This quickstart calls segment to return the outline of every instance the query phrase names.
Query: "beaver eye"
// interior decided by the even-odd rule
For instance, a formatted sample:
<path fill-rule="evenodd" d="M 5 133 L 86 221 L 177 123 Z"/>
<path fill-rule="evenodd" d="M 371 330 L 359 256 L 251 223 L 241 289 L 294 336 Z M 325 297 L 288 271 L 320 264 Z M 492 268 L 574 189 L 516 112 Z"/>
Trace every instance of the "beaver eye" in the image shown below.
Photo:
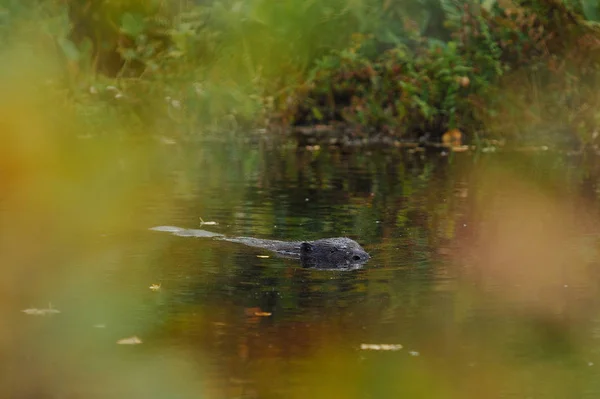
<path fill-rule="evenodd" d="M 359 255 L 355 255 L 351 258 L 355 261 L 357 261 L 361 259 Z"/>

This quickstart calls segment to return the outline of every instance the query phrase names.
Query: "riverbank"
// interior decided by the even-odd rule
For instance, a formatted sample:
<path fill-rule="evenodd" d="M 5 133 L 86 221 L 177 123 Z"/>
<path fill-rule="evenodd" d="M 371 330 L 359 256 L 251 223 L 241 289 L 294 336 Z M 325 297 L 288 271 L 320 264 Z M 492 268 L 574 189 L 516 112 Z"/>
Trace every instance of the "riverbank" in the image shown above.
<path fill-rule="evenodd" d="M 290 0 L 274 5 L 260 0 L 244 3 L 224 2 L 207 5 L 149 5 L 144 2 L 78 4 L 47 1 L 27 9 L 15 3 L 2 12 L 7 22 L 0 32 L 4 39 L 2 80 L 11 83 L 15 91 L 4 92 L 8 103 L 16 94 L 37 97 L 40 90 L 50 102 L 42 106 L 52 108 L 57 102 L 85 127 L 85 135 L 158 133 L 176 141 L 203 135 L 264 130 L 274 134 L 292 134 L 303 145 L 378 143 L 392 145 L 415 143 L 454 148 L 504 142 L 520 146 L 546 146 L 577 150 L 591 143 L 597 134 L 600 104 L 596 82 L 600 76 L 600 35 L 589 7 L 552 0 L 521 2 L 496 1 L 486 5 L 433 1 L 426 6 L 393 5 L 373 0 L 351 6 L 336 0 L 300 6 Z M 31 92 L 22 84 L 13 84 L 24 81 L 33 88 Z"/>

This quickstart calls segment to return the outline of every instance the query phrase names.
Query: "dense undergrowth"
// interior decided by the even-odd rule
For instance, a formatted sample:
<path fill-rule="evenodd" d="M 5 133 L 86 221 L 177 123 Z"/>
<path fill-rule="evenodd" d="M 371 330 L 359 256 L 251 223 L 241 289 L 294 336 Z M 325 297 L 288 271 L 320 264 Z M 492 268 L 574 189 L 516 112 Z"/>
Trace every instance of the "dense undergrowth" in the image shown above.
<path fill-rule="evenodd" d="M 353 137 L 438 138 L 445 132 L 456 128 L 472 139 L 493 137 L 546 144 L 558 142 L 578 145 L 592 141 L 599 123 L 597 85 L 600 57 L 600 34 L 595 21 L 600 21 L 600 10 L 595 2 L 550 0 L 492 1 L 412 0 L 397 3 L 383 0 L 341 1 L 244 1 L 188 2 L 73 0 L 65 2 L 42 0 L 27 5 L 13 0 L 0 9 L 3 63 L 1 80 L 14 82 L 15 72 L 30 81 L 38 78 L 56 105 L 56 97 L 90 128 L 90 134 L 124 131 L 147 131 L 149 126 L 172 135 L 198 135 L 214 132 L 266 128 L 279 131 L 295 126 L 326 125 Z"/>

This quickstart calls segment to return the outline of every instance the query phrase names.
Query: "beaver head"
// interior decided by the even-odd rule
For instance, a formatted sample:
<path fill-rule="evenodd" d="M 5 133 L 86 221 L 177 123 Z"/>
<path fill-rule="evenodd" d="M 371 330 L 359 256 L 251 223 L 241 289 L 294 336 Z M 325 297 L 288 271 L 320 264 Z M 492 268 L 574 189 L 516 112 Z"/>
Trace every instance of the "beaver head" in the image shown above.
<path fill-rule="evenodd" d="M 329 238 L 314 241 L 304 242 L 300 245 L 300 259 L 305 267 L 309 267 L 339 269 L 355 269 L 359 268 L 370 259 L 370 255 L 354 240 L 347 238 Z"/>

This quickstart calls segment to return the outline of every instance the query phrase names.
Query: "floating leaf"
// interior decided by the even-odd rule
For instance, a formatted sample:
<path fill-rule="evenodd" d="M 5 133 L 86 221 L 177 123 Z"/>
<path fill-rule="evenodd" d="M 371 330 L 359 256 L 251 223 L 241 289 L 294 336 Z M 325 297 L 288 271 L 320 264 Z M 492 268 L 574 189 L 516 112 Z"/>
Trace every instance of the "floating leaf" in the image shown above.
<path fill-rule="evenodd" d="M 257 311 L 259 312 L 255 312 L 254 315 L 260 317 L 268 317 L 272 315 L 272 313 L 270 312 Z"/>
<path fill-rule="evenodd" d="M 61 313 L 59 310 L 55 309 L 45 309 L 29 308 L 31 309 L 26 309 L 21 312 L 23 312 L 30 315 L 44 315 Z"/>
<path fill-rule="evenodd" d="M 249 317 L 267 317 L 272 315 L 272 313 L 263 311 L 258 307 L 253 307 L 249 308 L 245 308 L 245 315 Z"/>
<path fill-rule="evenodd" d="M 151 286 L 149 286 L 149 289 L 153 291 L 157 291 L 161 289 L 161 285 L 160 283 L 158 284 L 151 284 Z"/>
<path fill-rule="evenodd" d="M 403 346 L 399 344 L 361 344 L 360 349 L 363 350 L 367 350 L 386 351 L 397 351 L 403 348 Z"/>
<path fill-rule="evenodd" d="M 48 308 L 39 309 L 35 308 L 31 308 L 23 310 L 21 311 L 24 313 L 30 315 L 39 315 L 43 316 L 51 314 L 56 314 L 61 313 L 59 310 L 51 308 L 53 307 L 49 303 Z"/>
<path fill-rule="evenodd" d="M 117 344 L 126 345 L 135 345 L 140 344 L 143 342 L 142 341 L 139 337 L 135 336 L 130 337 L 121 339 L 116 342 Z"/>
<path fill-rule="evenodd" d="M 214 221 L 204 221 L 200 216 L 199 220 L 200 218 L 200 226 L 205 225 L 217 225 L 218 223 Z"/>

